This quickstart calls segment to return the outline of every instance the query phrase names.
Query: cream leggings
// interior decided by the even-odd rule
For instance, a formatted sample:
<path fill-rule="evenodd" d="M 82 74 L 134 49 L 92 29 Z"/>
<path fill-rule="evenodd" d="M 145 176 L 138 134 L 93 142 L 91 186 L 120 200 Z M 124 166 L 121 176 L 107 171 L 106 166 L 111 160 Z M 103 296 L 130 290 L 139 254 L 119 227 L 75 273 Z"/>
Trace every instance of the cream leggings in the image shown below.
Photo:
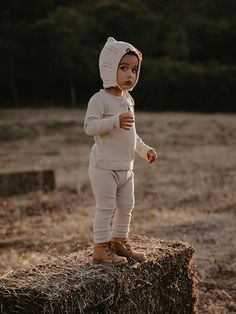
<path fill-rule="evenodd" d="M 110 241 L 112 237 L 127 237 L 129 232 L 129 228 L 132 212 L 134 205 L 134 179 L 132 170 L 127 171 L 119 170 L 110 170 L 98 168 L 91 162 L 89 168 L 89 174 L 95 199 L 96 203 L 96 209 L 93 226 L 94 232 L 94 243 L 105 243 Z"/>

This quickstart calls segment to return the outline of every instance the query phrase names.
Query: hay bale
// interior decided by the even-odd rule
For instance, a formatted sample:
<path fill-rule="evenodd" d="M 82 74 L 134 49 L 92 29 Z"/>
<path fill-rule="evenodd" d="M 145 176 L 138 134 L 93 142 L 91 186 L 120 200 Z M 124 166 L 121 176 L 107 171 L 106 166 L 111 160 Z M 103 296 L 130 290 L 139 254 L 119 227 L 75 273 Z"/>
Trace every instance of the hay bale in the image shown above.
<path fill-rule="evenodd" d="M 9 196 L 22 194 L 26 194 L 30 192 L 41 190 L 51 190 L 55 189 L 55 175 L 53 170 L 42 170 L 38 171 L 26 171 L 20 172 L 0 173 L 0 196 Z"/>
<path fill-rule="evenodd" d="M 0 282 L 0 306 L 2 313 L 112 313 L 164 313 L 173 314 L 196 313 L 196 304 L 197 298 L 195 274 L 192 265 L 193 248 L 184 242 L 159 240 L 152 238 L 137 237 L 132 240 L 133 246 L 148 253 L 148 260 L 141 264 L 130 261 L 129 265 L 117 267 L 91 263 L 91 249 L 67 256 L 61 257 L 33 268 L 27 271 L 20 271 L 5 277 Z"/>

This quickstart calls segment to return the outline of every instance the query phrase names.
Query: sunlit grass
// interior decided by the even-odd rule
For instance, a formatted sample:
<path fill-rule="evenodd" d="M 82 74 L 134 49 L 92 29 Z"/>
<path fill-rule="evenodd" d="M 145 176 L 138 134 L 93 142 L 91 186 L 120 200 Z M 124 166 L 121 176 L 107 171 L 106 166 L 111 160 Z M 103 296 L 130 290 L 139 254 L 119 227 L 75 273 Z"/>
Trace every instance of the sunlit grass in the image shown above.
<path fill-rule="evenodd" d="M 90 143 L 91 139 L 84 132 L 83 127 L 81 122 L 79 123 L 75 121 L 44 121 L 36 124 L 34 123 L 29 123 L 25 124 L 21 123 L 16 123 L 12 124 L 8 123 L 4 123 L 0 124 L 0 142 L 6 142 L 18 140 L 33 140 L 43 135 L 48 135 L 46 136 L 55 135 L 62 136 L 62 142 L 67 143 L 65 142 L 71 143 L 75 142 L 80 143 Z"/>
<path fill-rule="evenodd" d="M 18 123 L 16 124 L 1 124 L 0 127 L 0 142 L 5 142 L 23 139 L 32 139 L 36 138 L 39 134 L 38 130 L 32 125 L 28 125 L 26 126 L 22 124 Z"/>

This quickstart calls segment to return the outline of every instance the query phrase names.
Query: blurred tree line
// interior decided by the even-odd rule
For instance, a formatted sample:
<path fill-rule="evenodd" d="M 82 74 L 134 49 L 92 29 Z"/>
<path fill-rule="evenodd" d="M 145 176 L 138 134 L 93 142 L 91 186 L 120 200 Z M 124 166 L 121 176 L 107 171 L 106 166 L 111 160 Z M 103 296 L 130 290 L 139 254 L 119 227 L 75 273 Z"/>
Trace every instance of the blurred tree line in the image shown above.
<path fill-rule="evenodd" d="M 60 105 L 72 107 L 86 103 L 91 96 L 102 87 L 98 67 L 99 53 L 109 35 L 119 40 L 128 41 L 141 50 L 144 56 L 140 80 L 133 93 L 136 101 L 137 109 L 156 111 L 163 110 L 200 111 L 211 112 L 220 111 L 235 112 L 236 92 L 236 0 L 184 0 L 180 1 L 174 0 L 135 0 L 76 0 L 2 0 L 0 4 L 0 106 L 19 106 Z"/>

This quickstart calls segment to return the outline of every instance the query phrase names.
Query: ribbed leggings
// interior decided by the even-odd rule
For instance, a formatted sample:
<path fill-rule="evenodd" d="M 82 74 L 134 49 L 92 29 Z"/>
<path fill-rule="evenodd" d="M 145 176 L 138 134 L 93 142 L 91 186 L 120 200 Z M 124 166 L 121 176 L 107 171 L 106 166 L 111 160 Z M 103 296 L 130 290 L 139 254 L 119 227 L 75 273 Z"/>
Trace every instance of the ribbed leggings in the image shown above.
<path fill-rule="evenodd" d="M 93 225 L 94 239 L 94 243 L 105 243 L 110 241 L 112 237 L 128 237 L 130 222 L 134 205 L 134 176 L 132 170 L 109 170 L 96 167 L 95 162 L 90 162 L 89 169 L 89 175 L 96 203 L 96 210 Z"/>

